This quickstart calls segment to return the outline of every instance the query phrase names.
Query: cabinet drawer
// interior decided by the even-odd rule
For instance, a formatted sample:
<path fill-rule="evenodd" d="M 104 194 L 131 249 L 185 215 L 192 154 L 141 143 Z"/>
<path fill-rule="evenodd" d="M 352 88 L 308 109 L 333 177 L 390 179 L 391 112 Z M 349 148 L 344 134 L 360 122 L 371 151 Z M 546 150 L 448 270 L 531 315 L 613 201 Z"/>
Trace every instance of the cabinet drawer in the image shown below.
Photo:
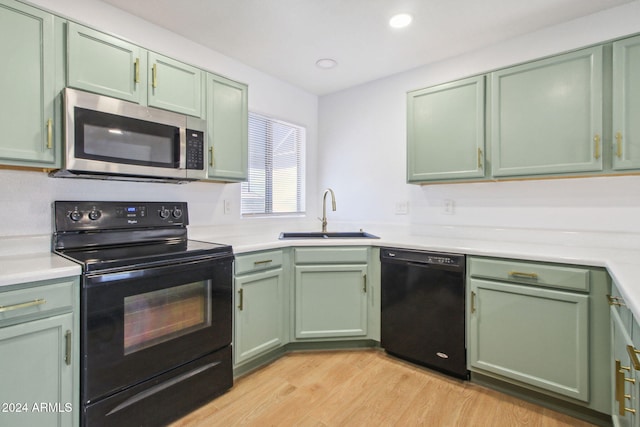
<path fill-rule="evenodd" d="M 368 248 L 364 247 L 327 247 L 323 248 L 295 248 L 295 264 L 315 264 L 328 263 L 335 264 L 364 263 L 368 263 Z"/>
<path fill-rule="evenodd" d="M 522 261 L 490 259 L 482 258 L 470 258 L 469 270 L 471 276 L 510 282 L 582 291 L 589 292 L 590 271 L 586 268 Z"/>
<path fill-rule="evenodd" d="M 18 318 L 23 316 L 38 317 L 45 314 L 50 315 L 54 312 L 60 312 L 71 311 L 73 306 L 74 291 L 73 290 L 74 280 L 67 280 L 43 285 L 9 291 L 0 293 L 0 327 L 7 320 Z"/>
<path fill-rule="evenodd" d="M 263 270 L 278 267 L 283 264 L 283 255 L 281 250 L 275 250 L 273 251 L 268 251 L 258 252 L 244 255 L 237 255 L 235 261 L 235 274 L 238 275 Z"/>

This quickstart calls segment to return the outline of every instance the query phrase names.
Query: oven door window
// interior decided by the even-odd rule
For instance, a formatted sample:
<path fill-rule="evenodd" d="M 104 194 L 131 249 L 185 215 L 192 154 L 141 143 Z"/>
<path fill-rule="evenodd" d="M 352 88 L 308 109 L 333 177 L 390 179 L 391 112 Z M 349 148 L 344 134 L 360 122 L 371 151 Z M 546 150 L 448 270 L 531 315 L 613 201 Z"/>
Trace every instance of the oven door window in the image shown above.
<path fill-rule="evenodd" d="M 75 154 L 78 158 L 115 163 L 159 167 L 174 169 L 179 168 L 180 148 L 180 128 L 173 126 L 167 125 L 75 107 Z"/>
<path fill-rule="evenodd" d="M 211 326 L 210 304 L 211 300 L 211 280 L 202 281 L 125 297 L 124 302 L 124 354 L 127 355 L 154 345 L 172 340 L 186 334 Z"/>

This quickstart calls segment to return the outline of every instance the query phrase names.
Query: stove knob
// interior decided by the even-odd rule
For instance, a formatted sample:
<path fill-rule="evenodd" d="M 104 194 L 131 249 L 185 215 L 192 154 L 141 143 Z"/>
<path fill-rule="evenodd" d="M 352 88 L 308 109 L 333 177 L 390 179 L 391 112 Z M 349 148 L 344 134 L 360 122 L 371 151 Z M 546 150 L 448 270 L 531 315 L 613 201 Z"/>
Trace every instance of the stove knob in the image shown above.
<path fill-rule="evenodd" d="M 182 217 L 183 212 L 182 211 L 182 210 L 176 207 L 173 211 L 173 217 L 177 219 Z"/>
<path fill-rule="evenodd" d="M 92 221 L 98 220 L 101 216 L 101 212 L 97 210 L 92 210 L 88 215 L 90 220 L 94 220 Z"/>
<path fill-rule="evenodd" d="M 76 209 L 69 214 L 70 219 L 75 222 L 76 222 L 82 219 L 82 213 Z"/>
<path fill-rule="evenodd" d="M 168 209 L 163 207 L 159 212 L 159 214 L 160 218 L 164 219 L 168 218 L 171 214 L 171 211 Z"/>

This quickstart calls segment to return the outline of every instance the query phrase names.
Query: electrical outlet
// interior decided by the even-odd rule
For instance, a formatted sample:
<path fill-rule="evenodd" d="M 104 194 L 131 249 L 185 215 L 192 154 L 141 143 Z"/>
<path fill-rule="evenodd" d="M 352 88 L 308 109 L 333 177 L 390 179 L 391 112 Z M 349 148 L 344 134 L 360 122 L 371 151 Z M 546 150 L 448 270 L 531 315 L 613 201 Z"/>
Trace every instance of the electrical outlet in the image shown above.
<path fill-rule="evenodd" d="M 395 214 L 398 215 L 407 215 L 409 210 L 409 203 L 410 202 L 407 201 L 403 202 L 397 202 L 395 208 Z"/>
<path fill-rule="evenodd" d="M 224 214 L 227 215 L 231 213 L 231 204 L 230 200 L 224 200 L 223 204 L 224 208 Z"/>
<path fill-rule="evenodd" d="M 450 215 L 454 215 L 455 211 L 455 201 L 451 199 L 445 199 L 443 202 L 443 211 L 442 209 L 443 214 Z"/>

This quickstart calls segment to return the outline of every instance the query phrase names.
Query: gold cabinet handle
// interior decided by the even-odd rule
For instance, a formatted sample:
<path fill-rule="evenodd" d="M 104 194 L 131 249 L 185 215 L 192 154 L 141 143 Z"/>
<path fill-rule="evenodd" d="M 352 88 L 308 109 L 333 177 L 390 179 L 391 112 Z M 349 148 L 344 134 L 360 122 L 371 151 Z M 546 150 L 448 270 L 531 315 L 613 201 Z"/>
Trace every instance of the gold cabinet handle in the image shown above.
<path fill-rule="evenodd" d="M 243 309 L 243 289 L 241 289 L 238 291 L 239 297 L 239 303 L 237 307 L 241 312 Z"/>
<path fill-rule="evenodd" d="M 475 306 L 475 302 L 476 294 L 473 290 L 471 293 L 471 305 L 470 309 L 471 313 L 475 313 L 476 309 Z"/>
<path fill-rule="evenodd" d="M 154 64 L 152 67 L 152 87 L 155 88 L 157 87 L 157 64 Z"/>
<path fill-rule="evenodd" d="M 363 292 L 366 293 L 367 291 L 367 276 L 365 273 L 363 276 Z"/>
<path fill-rule="evenodd" d="M 483 152 L 481 148 L 478 148 L 477 151 L 477 165 L 478 169 L 482 169 L 483 165 Z"/>
<path fill-rule="evenodd" d="M 601 155 L 600 152 L 600 146 L 601 138 L 599 134 L 596 134 L 593 139 L 595 144 L 595 151 L 594 155 L 595 159 L 599 159 Z"/>
<path fill-rule="evenodd" d="M 209 165 L 213 167 L 214 165 L 214 151 L 213 147 L 209 147 Z"/>
<path fill-rule="evenodd" d="M 72 345 L 72 332 L 68 329 L 65 334 L 65 362 L 67 366 L 71 365 Z"/>
<path fill-rule="evenodd" d="M 53 123 L 52 119 L 48 119 L 47 122 L 47 148 L 52 150 L 53 146 L 53 131 L 52 126 L 53 128 Z"/>
<path fill-rule="evenodd" d="M 511 277 L 518 278 L 525 278 L 535 280 L 539 279 L 538 278 L 538 274 L 534 273 L 530 273 L 515 271 L 511 271 L 507 274 Z"/>
<path fill-rule="evenodd" d="M 36 306 L 41 305 L 46 303 L 46 299 L 34 299 L 36 300 L 16 304 L 5 306 L 0 306 L 0 312 L 5 312 L 20 309 Z"/>
<path fill-rule="evenodd" d="M 270 258 L 269 260 L 265 260 L 257 261 L 254 262 L 254 266 L 257 266 L 270 263 L 273 262 Z"/>
<path fill-rule="evenodd" d="M 622 159 L 622 135 L 620 132 L 616 132 L 615 136 L 616 142 L 616 154 L 619 159 Z"/>
<path fill-rule="evenodd" d="M 624 394 L 624 385 L 625 381 L 635 384 L 635 378 L 626 378 L 624 372 L 625 369 L 630 370 L 630 368 L 621 366 L 621 360 L 615 360 L 615 399 L 618 403 L 618 411 L 619 415 L 624 416 L 626 412 L 634 414 L 637 413 L 635 409 L 626 407 L 626 400 L 631 399 L 631 395 Z"/>
<path fill-rule="evenodd" d="M 607 295 L 608 304 L 611 306 L 626 306 L 623 299 L 620 297 L 609 295 Z"/>
<path fill-rule="evenodd" d="M 136 58 L 134 64 L 134 83 L 140 83 L 140 59 L 138 58 Z"/>
<path fill-rule="evenodd" d="M 627 345 L 627 351 L 629 355 L 630 359 L 632 365 L 635 370 L 640 370 L 640 361 L 638 358 L 638 354 L 640 354 L 639 350 L 635 349 L 635 347 L 631 345 Z"/>

